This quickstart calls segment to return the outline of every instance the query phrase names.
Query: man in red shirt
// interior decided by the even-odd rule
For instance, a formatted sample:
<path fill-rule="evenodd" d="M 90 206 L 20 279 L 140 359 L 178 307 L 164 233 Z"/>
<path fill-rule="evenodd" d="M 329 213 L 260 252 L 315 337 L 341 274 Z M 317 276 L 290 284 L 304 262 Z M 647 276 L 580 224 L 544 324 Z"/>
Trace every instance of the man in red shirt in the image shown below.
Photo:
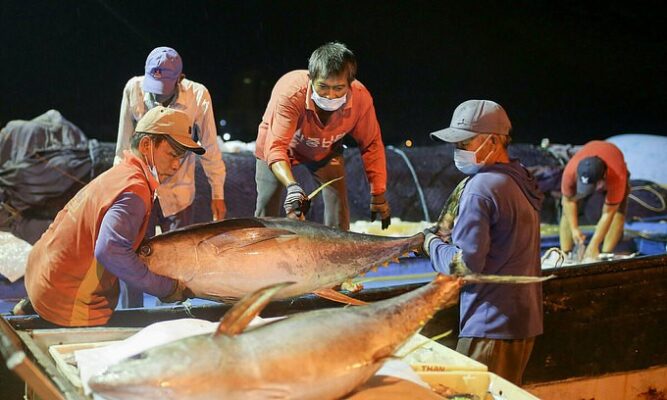
<path fill-rule="evenodd" d="M 570 159 L 564 170 L 561 185 L 563 211 L 560 223 L 560 241 L 561 249 L 566 252 L 572 251 L 574 243 L 583 245 L 585 238 L 579 227 L 579 210 L 582 206 L 581 201 L 596 191 L 606 192 L 605 201 L 600 218 L 597 223 L 596 228 L 584 253 L 584 259 L 596 259 L 600 252 L 600 247 L 602 243 L 602 252 L 612 252 L 623 235 L 624 224 L 627 207 L 627 198 L 630 191 L 629 182 L 629 175 L 622 152 L 614 144 L 603 141 L 591 141 L 585 145 Z"/>
<path fill-rule="evenodd" d="M 325 188 L 322 193 L 325 209 L 324 224 L 344 230 L 349 230 L 349 210 L 347 197 L 342 140 L 348 134 L 358 143 L 365 170 L 370 186 L 371 199 L 370 203 L 371 221 L 379 214 L 384 229 L 390 225 L 390 208 L 384 196 L 386 189 L 386 162 L 384 146 L 371 95 L 363 85 L 355 79 L 357 64 L 353 53 L 341 43 L 328 43 L 315 50 L 309 60 L 309 69 L 292 71 L 280 78 L 276 84 L 258 130 L 256 145 L 256 181 L 258 193 L 255 216 L 279 216 L 280 200 L 283 186 L 287 188 L 287 195 L 283 205 L 287 217 L 302 217 L 308 209 L 309 201 L 306 194 L 293 176 L 292 167 L 302 163 L 320 184 L 340 177 L 344 177 Z"/>

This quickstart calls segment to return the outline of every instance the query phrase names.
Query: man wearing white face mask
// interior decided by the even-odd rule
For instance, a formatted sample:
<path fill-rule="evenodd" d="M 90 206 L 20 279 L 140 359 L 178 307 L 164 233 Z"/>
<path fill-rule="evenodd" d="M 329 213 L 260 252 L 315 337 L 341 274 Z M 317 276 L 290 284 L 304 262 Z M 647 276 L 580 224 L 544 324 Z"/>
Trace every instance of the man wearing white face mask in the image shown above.
<path fill-rule="evenodd" d="M 431 139 L 455 143 L 454 160 L 457 168 L 469 176 L 454 192 L 448 201 L 447 210 L 454 210 L 448 219 L 454 225 L 425 230 L 424 250 L 430 257 L 434 269 L 440 273 L 457 274 L 449 268 L 457 253 L 473 273 L 488 274 L 541 276 L 539 211 L 543 197 L 530 173 L 516 160 L 511 160 L 507 152 L 511 123 L 505 111 L 500 105 L 488 100 L 469 100 L 458 106 L 453 115 L 449 128 L 431 133 Z M 466 285 L 461 291 L 460 308 L 460 332 L 456 350 L 487 365 L 491 371 L 519 385 L 536 337 L 543 331 L 541 284 L 513 285 L 491 284 Z"/>
<path fill-rule="evenodd" d="M 29 256 L 26 267 L 25 283 L 28 295 L 34 309 L 43 319 L 62 326 L 91 326 L 102 325 L 108 322 L 119 300 L 119 283 L 121 279 L 137 291 L 149 293 L 167 302 L 181 301 L 194 295 L 183 282 L 155 274 L 138 258 L 136 251 L 143 240 L 158 183 L 176 175 L 182 159 L 189 153 L 203 154 L 206 150 L 191 139 L 191 124 L 187 113 L 159 106 L 149 111 L 138 123 L 130 145 L 121 162 L 97 177 L 77 193 L 59 213 L 48 229 L 35 244 Z M 28 311 L 23 301 L 14 313 L 21 314 Z"/>
<path fill-rule="evenodd" d="M 386 229 L 390 223 L 390 208 L 384 196 L 386 189 L 386 163 L 384 147 L 370 92 L 355 78 L 357 65 L 353 53 L 341 43 L 328 43 L 315 50 L 309 60 L 309 69 L 289 72 L 277 81 L 259 128 L 256 144 L 256 181 L 258 195 L 255 216 L 280 216 L 280 198 L 283 187 L 287 187 L 287 195 L 282 207 L 288 217 L 302 217 L 308 210 L 309 198 L 293 176 L 292 167 L 302 163 L 320 184 L 345 175 L 342 139 L 349 134 L 358 144 L 371 191 L 370 216 L 373 222 L 378 215 L 382 222 L 382 228 Z M 325 208 L 324 224 L 343 230 L 349 229 L 349 211 L 345 178 L 325 188 L 322 193 Z"/>

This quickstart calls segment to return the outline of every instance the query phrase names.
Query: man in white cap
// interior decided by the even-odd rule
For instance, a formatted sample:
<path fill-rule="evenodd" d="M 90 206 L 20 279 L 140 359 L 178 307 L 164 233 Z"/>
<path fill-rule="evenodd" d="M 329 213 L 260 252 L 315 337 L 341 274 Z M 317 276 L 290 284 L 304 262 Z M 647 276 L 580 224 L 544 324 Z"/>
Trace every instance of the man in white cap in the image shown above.
<path fill-rule="evenodd" d="M 436 272 L 459 275 L 463 271 L 449 269 L 455 256 L 460 257 L 470 271 L 481 274 L 522 275 L 541 276 L 539 211 L 543 197 L 530 173 L 516 160 L 510 160 L 507 150 L 510 138 L 511 123 L 504 109 L 494 102 L 486 100 L 468 100 L 455 109 L 449 128 L 430 133 L 432 139 L 455 144 L 454 161 L 457 168 L 468 176 L 451 195 L 446 208 L 450 210 L 449 225 L 425 230 L 424 251 L 429 255 Z M 460 329 L 457 351 L 487 365 L 489 370 L 519 385 L 533 346 L 535 337 L 543 332 L 541 284 L 514 285 L 492 284 L 470 284 L 461 289 L 460 308 Z"/>
<path fill-rule="evenodd" d="M 569 160 L 564 170 L 561 182 L 562 204 L 562 214 L 560 224 L 560 240 L 561 250 L 567 253 L 572 251 L 575 243 L 581 247 L 585 244 L 585 236 L 579 228 L 580 219 L 579 213 L 588 197 L 596 191 L 605 192 L 605 202 L 602 208 L 599 221 L 588 221 L 597 225 L 588 245 L 582 255 L 584 259 L 593 260 L 598 258 L 601 245 L 603 252 L 611 254 L 623 235 L 625 219 L 627 208 L 627 199 L 630 192 L 629 173 L 621 150 L 612 143 L 608 142 L 595 140 L 587 143 Z"/>
<path fill-rule="evenodd" d="M 150 293 L 166 302 L 180 301 L 193 295 L 183 282 L 152 273 L 138 257 L 136 251 L 144 237 L 158 182 L 175 177 L 183 159 L 188 153 L 204 154 L 205 150 L 191 138 L 190 116 L 181 111 L 158 106 L 148 111 L 138 123 L 131 141 L 131 150 L 126 151 L 122 161 L 93 180 L 74 196 L 59 213 L 48 229 L 35 244 L 28 258 L 25 277 L 25 283 L 29 299 L 34 309 L 43 319 L 62 326 L 91 326 L 106 324 L 118 303 L 120 278 L 137 291 Z M 23 301 L 14 311 L 18 314 L 25 313 L 29 309 Z"/>
<path fill-rule="evenodd" d="M 174 49 L 167 47 L 157 47 L 146 58 L 144 75 L 131 78 L 124 88 L 121 106 L 115 164 L 119 163 L 125 150 L 129 148 L 131 138 L 137 123 L 147 111 L 159 105 L 185 112 L 192 122 L 192 136 L 194 141 L 199 142 L 206 152 L 200 159 L 212 190 L 211 211 L 214 220 L 224 219 L 226 212 L 223 192 L 226 170 L 217 141 L 217 133 L 211 98 L 205 85 L 183 78 L 181 57 Z M 173 177 L 161 181 L 157 194 L 159 201 L 154 209 L 147 235 L 151 236 L 155 234 L 154 226 L 159 225 L 163 232 L 193 223 L 194 212 L 192 205 L 195 194 L 195 154 L 187 154 L 181 166 Z"/>

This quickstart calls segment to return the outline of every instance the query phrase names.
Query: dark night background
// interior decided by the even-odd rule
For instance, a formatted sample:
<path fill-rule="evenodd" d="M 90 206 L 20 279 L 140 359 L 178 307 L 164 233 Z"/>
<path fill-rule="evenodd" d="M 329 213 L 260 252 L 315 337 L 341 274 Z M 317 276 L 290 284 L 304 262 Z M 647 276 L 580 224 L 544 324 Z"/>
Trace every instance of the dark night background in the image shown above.
<path fill-rule="evenodd" d="M 30 119 L 53 107 L 81 128 L 90 138 L 115 142 L 122 88 L 130 76 L 142 74 L 145 58 L 152 48 L 165 44 L 178 50 L 184 59 L 184 71 L 189 78 L 207 85 L 212 95 L 216 120 L 227 119 L 228 125 L 217 133 L 231 132 L 233 139 L 252 141 L 274 82 L 286 71 L 307 67 L 308 56 L 318 46 L 333 39 L 344 42 L 357 54 L 359 65 L 358 78 L 372 91 L 386 144 L 398 144 L 410 137 L 417 144 L 427 144 L 427 133 L 448 125 L 454 107 L 468 98 L 494 99 L 506 108 L 514 125 L 514 142 L 538 143 L 545 136 L 555 142 L 580 144 L 588 140 L 623 133 L 665 134 L 666 84 L 664 16 L 657 1 L 621 2 L 557 1 L 460 2 L 384 1 L 183 1 L 175 2 L 91 0 L 73 1 L 26 1 L 0 0 L 1 61 L 0 126 L 13 119 Z"/>

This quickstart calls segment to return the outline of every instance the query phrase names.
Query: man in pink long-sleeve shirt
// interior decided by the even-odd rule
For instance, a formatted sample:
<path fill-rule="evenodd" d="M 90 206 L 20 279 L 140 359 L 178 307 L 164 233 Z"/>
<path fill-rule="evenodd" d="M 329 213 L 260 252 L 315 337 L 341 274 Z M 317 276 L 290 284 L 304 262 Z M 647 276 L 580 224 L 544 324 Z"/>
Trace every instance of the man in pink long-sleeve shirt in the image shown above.
<path fill-rule="evenodd" d="M 346 189 L 342 138 L 349 134 L 359 145 L 366 174 L 370 185 L 371 199 L 370 204 L 371 222 L 379 215 L 384 229 L 390 225 L 390 208 L 384 196 L 386 189 L 386 162 L 384 146 L 370 93 L 355 77 L 357 64 L 353 53 L 342 43 L 326 43 L 313 52 L 309 60 L 309 69 L 292 71 L 280 78 L 276 84 L 258 130 L 256 145 L 256 179 L 258 195 L 255 216 L 278 216 L 283 185 L 288 189 L 283 206 L 288 217 L 302 217 L 307 211 L 309 199 L 292 174 L 292 167 L 303 163 L 320 184 L 339 177 L 344 177 L 325 188 L 322 193 L 325 207 L 324 224 L 344 230 L 349 229 L 349 210 Z"/>

